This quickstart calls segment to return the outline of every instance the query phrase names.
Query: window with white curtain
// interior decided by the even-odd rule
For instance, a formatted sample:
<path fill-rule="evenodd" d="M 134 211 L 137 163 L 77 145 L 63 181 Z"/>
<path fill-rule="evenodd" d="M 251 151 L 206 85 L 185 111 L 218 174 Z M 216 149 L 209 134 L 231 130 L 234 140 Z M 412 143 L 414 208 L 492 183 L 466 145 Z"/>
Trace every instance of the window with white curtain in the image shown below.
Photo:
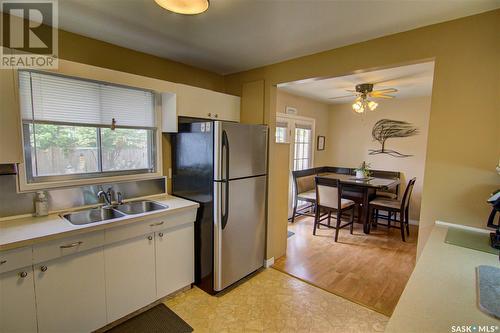
<path fill-rule="evenodd" d="M 154 93 L 151 91 L 70 77 L 32 71 L 19 71 L 19 89 L 24 141 L 27 180 L 32 183 L 37 182 L 118 175 L 154 172 L 156 152 L 155 134 L 156 130 Z"/>
<path fill-rule="evenodd" d="M 306 169 L 312 167 L 312 127 L 307 124 L 303 124 L 295 123 L 295 140 L 294 147 L 293 164 L 294 170 L 301 170 Z"/>

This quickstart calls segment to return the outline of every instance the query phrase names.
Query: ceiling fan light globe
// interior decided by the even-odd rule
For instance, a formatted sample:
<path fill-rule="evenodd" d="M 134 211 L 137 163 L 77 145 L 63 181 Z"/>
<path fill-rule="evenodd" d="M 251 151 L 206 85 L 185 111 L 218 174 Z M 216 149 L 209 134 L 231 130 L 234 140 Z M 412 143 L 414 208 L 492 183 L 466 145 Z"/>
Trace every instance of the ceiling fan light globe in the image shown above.
<path fill-rule="evenodd" d="M 376 109 L 378 105 L 379 104 L 373 101 L 369 101 L 368 104 L 368 108 L 372 111 Z"/>
<path fill-rule="evenodd" d="M 353 110 L 357 112 L 363 107 L 362 103 L 359 101 L 358 101 L 352 104 L 352 106 Z"/>

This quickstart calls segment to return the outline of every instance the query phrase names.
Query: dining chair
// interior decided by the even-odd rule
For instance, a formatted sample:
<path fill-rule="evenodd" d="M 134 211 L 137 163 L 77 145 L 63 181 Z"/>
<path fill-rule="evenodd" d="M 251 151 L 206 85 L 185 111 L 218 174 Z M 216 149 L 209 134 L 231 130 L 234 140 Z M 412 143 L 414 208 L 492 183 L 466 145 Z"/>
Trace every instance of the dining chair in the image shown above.
<path fill-rule="evenodd" d="M 391 227 L 396 228 L 401 230 L 401 236 L 403 241 L 405 241 L 405 228 L 407 236 L 409 236 L 409 204 L 416 179 L 415 177 L 409 181 L 404 193 L 402 200 L 377 197 L 369 203 L 369 214 L 370 220 L 374 219 L 376 224 L 378 224 L 377 214 L 374 214 L 375 210 L 379 211 L 380 210 L 388 212 L 388 219 L 387 226 L 389 231 Z M 391 225 L 391 221 L 397 222 L 399 223 L 399 227 Z M 369 228 L 371 224 L 369 223 Z M 391 217 L 394 216 L 394 219 Z"/>
<path fill-rule="evenodd" d="M 342 183 L 337 179 L 315 177 L 316 193 L 316 201 L 315 218 L 313 231 L 313 235 L 316 235 L 316 230 L 320 225 L 335 229 L 335 235 L 334 239 L 336 243 L 338 239 L 339 230 L 350 225 L 350 233 L 353 234 L 355 202 L 351 200 L 342 198 Z M 342 217 L 344 213 L 350 211 L 350 220 L 346 223 L 342 224 Z M 331 226 L 332 211 L 336 214 L 336 221 L 335 226 Z M 326 224 L 321 222 L 325 220 L 329 221 Z M 323 211 L 325 214 L 321 215 Z"/>
<path fill-rule="evenodd" d="M 292 170 L 292 174 L 294 186 L 293 209 L 291 220 L 293 224 L 296 216 L 309 216 L 313 217 L 316 216 L 305 211 L 315 208 L 316 200 L 315 182 L 314 179 L 318 172 L 318 168 L 311 168 L 309 169 L 293 171 Z M 300 208 L 298 207 L 299 201 L 308 203 L 310 204 Z"/>
<path fill-rule="evenodd" d="M 376 170 L 370 170 L 370 176 L 373 177 L 377 178 L 396 179 L 400 179 L 401 175 L 401 173 L 396 171 Z M 378 190 L 376 191 L 376 195 L 380 197 L 385 197 L 391 199 L 397 199 L 399 196 L 399 183 L 398 185 L 392 188 L 382 190 Z"/>

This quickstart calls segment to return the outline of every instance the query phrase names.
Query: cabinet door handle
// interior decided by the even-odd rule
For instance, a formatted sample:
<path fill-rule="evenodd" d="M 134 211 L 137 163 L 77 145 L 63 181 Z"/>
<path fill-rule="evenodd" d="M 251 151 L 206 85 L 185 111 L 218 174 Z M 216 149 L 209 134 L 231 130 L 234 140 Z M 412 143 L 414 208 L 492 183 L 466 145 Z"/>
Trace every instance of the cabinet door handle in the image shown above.
<path fill-rule="evenodd" d="M 163 237 L 164 234 L 161 232 L 157 235 L 159 235 L 159 237 Z"/>
<path fill-rule="evenodd" d="M 8 260 L 1 260 L 0 263 L 0 265 L 2 265 L 8 262 L 6 261 Z"/>
<path fill-rule="evenodd" d="M 164 221 L 161 221 L 161 222 L 150 224 L 151 227 L 163 225 L 164 223 Z"/>
<path fill-rule="evenodd" d="M 48 266 L 43 265 L 45 266 L 41 266 L 40 269 L 42 272 L 46 272 L 48 268 L 46 267 Z"/>
<path fill-rule="evenodd" d="M 19 275 L 22 279 L 23 278 L 27 277 L 28 273 L 24 271 L 22 272 L 20 272 Z"/>
<path fill-rule="evenodd" d="M 77 241 L 79 242 L 75 242 L 70 244 L 65 245 L 61 245 L 60 248 L 63 249 L 75 247 L 80 245 L 83 244 L 83 241 Z"/>
<path fill-rule="evenodd" d="M 147 238 L 149 241 L 153 240 L 153 237 L 152 236 L 148 236 Z"/>

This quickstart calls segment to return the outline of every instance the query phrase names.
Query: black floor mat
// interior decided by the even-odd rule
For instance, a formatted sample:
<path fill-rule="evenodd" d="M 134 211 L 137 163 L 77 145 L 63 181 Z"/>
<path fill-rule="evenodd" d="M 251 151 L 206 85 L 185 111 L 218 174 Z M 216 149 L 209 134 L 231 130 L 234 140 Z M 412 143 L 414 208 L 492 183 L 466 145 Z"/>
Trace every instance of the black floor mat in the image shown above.
<path fill-rule="evenodd" d="M 106 333 L 185 333 L 192 332 L 194 329 L 178 316 L 171 310 L 163 304 L 160 304 L 106 331 Z"/>

